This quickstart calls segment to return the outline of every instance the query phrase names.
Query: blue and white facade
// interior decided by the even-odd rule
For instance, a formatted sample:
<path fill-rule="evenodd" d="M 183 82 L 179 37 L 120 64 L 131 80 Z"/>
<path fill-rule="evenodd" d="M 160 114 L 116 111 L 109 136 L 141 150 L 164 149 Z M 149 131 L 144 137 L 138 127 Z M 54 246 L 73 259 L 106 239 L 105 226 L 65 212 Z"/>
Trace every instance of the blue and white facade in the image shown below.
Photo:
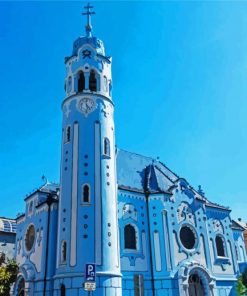
<path fill-rule="evenodd" d="M 161 162 L 154 159 L 115 148 L 114 105 L 112 94 L 111 58 L 106 55 L 103 42 L 92 35 L 92 29 L 89 18 L 85 37 L 80 37 L 74 42 L 72 55 L 66 58 L 65 98 L 62 103 L 63 119 L 62 127 L 61 172 L 60 185 L 46 183 L 25 199 L 26 207 L 25 213 L 17 218 L 16 258 L 21 268 L 12 294 L 17 295 L 53 296 L 64 295 L 76 296 L 89 294 L 83 288 L 86 263 L 96 263 L 96 289 L 92 295 L 97 296 L 126 296 L 201 295 L 220 296 L 235 295 L 234 287 L 239 271 L 239 265 L 246 262 L 246 257 L 242 229 L 231 220 L 230 209 L 210 202 L 201 190 L 195 190 L 184 178 L 180 178 Z"/>

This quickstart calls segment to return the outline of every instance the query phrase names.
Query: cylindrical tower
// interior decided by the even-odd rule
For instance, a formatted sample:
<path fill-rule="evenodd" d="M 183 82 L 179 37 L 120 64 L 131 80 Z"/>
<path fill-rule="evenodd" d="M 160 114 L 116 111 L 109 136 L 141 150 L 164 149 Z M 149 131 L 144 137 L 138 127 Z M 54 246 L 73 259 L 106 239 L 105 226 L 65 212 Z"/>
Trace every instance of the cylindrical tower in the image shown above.
<path fill-rule="evenodd" d="M 117 192 L 114 120 L 113 116 L 114 106 L 111 93 L 112 84 L 111 69 L 111 58 L 106 57 L 103 42 L 92 35 L 92 29 L 90 19 L 91 13 L 89 5 L 87 9 L 88 22 L 86 26 L 86 36 L 78 38 L 74 43 L 72 56 L 65 59 L 66 69 L 65 89 L 66 97 L 62 103 L 63 117 L 63 129 L 61 167 L 61 191 L 59 205 L 59 210 L 57 256 L 57 267 L 54 285 L 55 290 L 64 289 L 69 290 L 68 295 L 77 295 L 78 289 L 82 292 L 82 285 L 86 263 L 96 263 L 96 280 L 97 288 L 93 295 L 121 295 L 121 281 L 118 237 L 117 214 Z"/>

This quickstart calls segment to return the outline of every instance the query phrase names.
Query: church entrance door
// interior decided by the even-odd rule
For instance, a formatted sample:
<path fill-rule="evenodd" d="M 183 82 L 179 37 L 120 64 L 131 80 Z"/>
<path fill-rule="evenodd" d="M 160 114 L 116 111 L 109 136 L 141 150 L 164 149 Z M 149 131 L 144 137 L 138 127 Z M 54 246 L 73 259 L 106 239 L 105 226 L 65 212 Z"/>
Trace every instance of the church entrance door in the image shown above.
<path fill-rule="evenodd" d="M 205 296 L 204 289 L 204 287 L 200 278 L 197 274 L 191 274 L 189 278 L 189 296 Z"/>
<path fill-rule="evenodd" d="M 25 282 L 23 278 L 22 278 L 19 283 L 18 288 L 17 295 L 20 296 L 24 296 L 25 294 Z"/>

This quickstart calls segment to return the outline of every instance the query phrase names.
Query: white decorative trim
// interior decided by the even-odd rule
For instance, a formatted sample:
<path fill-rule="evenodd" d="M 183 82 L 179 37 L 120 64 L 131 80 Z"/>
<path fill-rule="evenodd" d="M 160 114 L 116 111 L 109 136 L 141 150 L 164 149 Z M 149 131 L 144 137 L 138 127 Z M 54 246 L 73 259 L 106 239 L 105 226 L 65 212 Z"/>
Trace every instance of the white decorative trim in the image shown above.
<path fill-rule="evenodd" d="M 160 247 L 160 241 L 159 234 L 158 232 L 154 232 L 153 236 L 154 240 L 154 245 L 155 261 L 156 271 L 159 272 L 162 270 L 161 256 Z"/>
<path fill-rule="evenodd" d="M 102 211 L 101 190 L 101 178 L 100 174 L 101 170 L 101 162 L 100 158 L 101 154 L 100 137 L 101 130 L 100 129 L 100 125 L 99 123 L 95 123 L 94 130 L 94 141 L 95 153 L 94 157 L 95 169 L 95 219 L 95 252 L 96 264 L 101 266 L 102 262 Z"/>
<path fill-rule="evenodd" d="M 72 199 L 71 210 L 71 237 L 70 258 L 70 263 L 71 267 L 76 265 L 77 241 L 77 197 L 78 191 L 77 193 L 78 181 L 78 143 L 79 127 L 78 123 L 74 123 L 73 144 L 73 158 L 72 162 L 73 167 L 72 176 L 72 196 L 71 201 Z"/>

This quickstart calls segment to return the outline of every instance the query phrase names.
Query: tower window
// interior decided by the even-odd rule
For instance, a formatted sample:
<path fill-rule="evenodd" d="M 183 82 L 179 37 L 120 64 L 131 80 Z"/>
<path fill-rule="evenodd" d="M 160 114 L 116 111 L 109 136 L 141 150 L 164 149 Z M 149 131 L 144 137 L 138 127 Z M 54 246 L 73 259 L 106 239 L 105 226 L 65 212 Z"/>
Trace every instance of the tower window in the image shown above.
<path fill-rule="evenodd" d="M 89 185 L 85 184 L 87 185 L 84 185 L 82 191 L 83 191 L 82 194 L 83 203 L 89 203 L 90 201 L 90 190 Z"/>
<path fill-rule="evenodd" d="M 96 78 L 95 71 L 91 70 L 89 80 L 89 89 L 92 91 L 96 91 L 97 89 L 97 83 Z"/>
<path fill-rule="evenodd" d="M 104 79 L 104 91 L 107 92 L 108 88 L 107 78 L 105 75 L 103 79 Z"/>
<path fill-rule="evenodd" d="M 112 85 L 110 81 L 109 86 L 109 96 L 113 95 L 112 94 Z"/>
<path fill-rule="evenodd" d="M 62 284 L 60 288 L 60 295 L 62 296 L 66 296 L 66 289 L 64 284 Z"/>
<path fill-rule="evenodd" d="M 70 126 L 67 126 L 65 134 L 65 143 L 69 142 L 70 140 L 71 133 L 71 129 Z"/>
<path fill-rule="evenodd" d="M 78 92 L 82 92 L 85 88 L 85 77 L 83 72 L 81 72 L 83 71 L 79 72 L 78 85 Z"/>
<path fill-rule="evenodd" d="M 104 155 L 111 157 L 110 156 L 110 142 L 108 138 L 104 138 Z"/>
<path fill-rule="evenodd" d="M 66 262 L 67 256 L 67 245 L 66 241 L 64 241 L 62 242 L 61 253 L 61 262 L 64 263 Z"/>
<path fill-rule="evenodd" d="M 33 210 L 33 202 L 32 200 L 29 204 L 28 213 L 29 215 L 32 214 Z"/>
<path fill-rule="evenodd" d="M 136 238 L 136 232 L 134 226 L 133 226 L 129 224 L 125 226 L 124 231 L 124 243 L 125 249 L 131 249 L 135 250 L 137 249 Z"/>
<path fill-rule="evenodd" d="M 225 251 L 224 244 L 223 240 L 221 236 L 217 235 L 215 240 L 216 244 L 217 254 L 219 256 L 224 257 L 226 256 Z"/>
<path fill-rule="evenodd" d="M 72 79 L 71 75 L 68 79 L 67 92 L 71 92 L 72 84 Z"/>

